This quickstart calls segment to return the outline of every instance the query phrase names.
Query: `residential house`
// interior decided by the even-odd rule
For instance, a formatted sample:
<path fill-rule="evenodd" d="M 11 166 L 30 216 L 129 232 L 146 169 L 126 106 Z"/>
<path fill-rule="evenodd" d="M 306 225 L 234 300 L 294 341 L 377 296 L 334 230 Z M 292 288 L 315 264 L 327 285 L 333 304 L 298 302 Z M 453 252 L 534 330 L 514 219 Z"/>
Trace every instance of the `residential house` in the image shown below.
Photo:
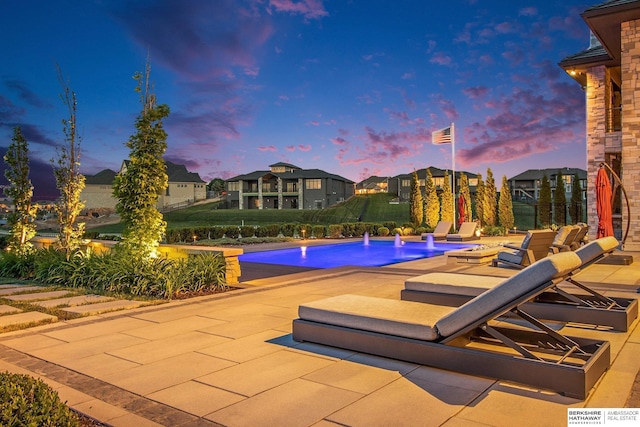
<path fill-rule="evenodd" d="M 166 189 L 159 197 L 157 207 L 162 210 L 177 206 L 186 205 L 206 199 L 206 184 L 197 173 L 188 172 L 185 166 L 165 161 L 168 180 L 168 185 Z M 113 183 L 117 174 L 108 168 L 93 175 L 85 175 L 85 186 L 80 197 L 85 203 L 85 208 L 89 210 L 96 209 L 115 209 L 117 201 L 112 194 Z M 120 172 L 125 170 L 129 160 L 125 160 L 122 164 Z"/>
<path fill-rule="evenodd" d="M 367 194 L 384 193 L 388 192 L 388 185 L 389 177 L 384 177 L 372 176 L 356 184 L 355 189 L 356 194 Z"/>
<path fill-rule="evenodd" d="M 586 200 L 587 177 L 587 171 L 583 169 L 566 167 L 564 168 L 530 169 L 511 178 L 508 181 L 512 197 L 512 200 L 528 203 L 534 203 L 539 199 L 539 195 L 542 179 L 546 175 L 549 180 L 552 196 L 553 197 L 557 183 L 558 172 L 562 173 L 564 183 L 565 197 L 568 202 L 572 196 L 573 181 L 577 175 L 582 191 L 581 200 Z"/>
<path fill-rule="evenodd" d="M 226 181 L 227 203 L 229 208 L 240 209 L 322 209 L 343 201 L 354 195 L 354 182 L 346 178 L 317 169 L 302 169 L 294 165 L 280 162 L 270 165 L 270 169 L 265 171 L 256 171 L 231 178 Z"/>
<path fill-rule="evenodd" d="M 397 195 L 400 202 L 407 202 L 410 200 L 411 190 L 412 173 L 408 174 L 401 174 L 388 179 L 388 192 Z M 449 185 L 452 186 L 452 172 L 433 167 L 429 167 L 432 177 L 434 183 L 439 193 L 444 183 L 445 172 L 449 173 Z M 471 194 L 475 194 L 475 190 L 478 181 L 477 174 L 461 171 L 456 171 L 456 193 L 459 188 L 460 176 L 464 173 L 467 177 Z M 421 169 L 416 171 L 421 189 L 424 190 L 427 174 L 426 169 Z"/>
<path fill-rule="evenodd" d="M 625 208 L 621 208 L 619 199 L 614 207 L 614 233 L 619 239 L 628 225 L 630 232 L 624 245 L 625 250 L 640 250 L 640 198 L 636 191 L 640 168 L 640 109 L 635 107 L 640 104 L 640 82 L 637 71 L 640 65 L 640 1 L 620 0 L 610 0 L 586 9 L 581 16 L 591 30 L 592 35 L 589 47 L 583 51 L 563 59 L 559 65 L 585 90 L 586 114 L 587 176 L 590 192 L 588 199 L 595 201 L 595 179 L 601 163 L 606 163 L 620 176 L 623 184 L 629 194 L 630 215 Z M 590 226 L 590 237 L 595 237 L 598 220 L 595 203 L 589 203 L 587 209 L 588 222 Z"/>

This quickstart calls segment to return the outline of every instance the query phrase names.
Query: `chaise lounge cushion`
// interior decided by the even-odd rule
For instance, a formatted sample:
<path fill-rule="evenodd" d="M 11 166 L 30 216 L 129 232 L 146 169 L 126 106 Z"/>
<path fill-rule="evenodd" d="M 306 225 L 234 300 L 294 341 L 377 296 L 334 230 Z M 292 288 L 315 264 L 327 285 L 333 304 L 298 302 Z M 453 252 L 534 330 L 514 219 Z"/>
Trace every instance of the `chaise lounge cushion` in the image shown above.
<path fill-rule="evenodd" d="M 445 315 L 453 311 L 456 307 L 434 306 L 412 302 L 347 294 L 311 302 L 300 305 L 298 311 L 300 319 L 339 326 L 428 341 L 433 341 L 439 337 L 433 326 L 436 321 Z"/>
<path fill-rule="evenodd" d="M 426 292 L 446 294 L 454 293 L 460 295 L 474 297 L 484 292 L 488 289 L 495 287 L 506 279 L 502 277 L 474 275 L 456 273 L 440 272 L 432 272 L 405 280 L 405 289 L 412 291 Z"/>
<path fill-rule="evenodd" d="M 505 312 L 514 305 L 514 301 L 518 301 L 550 280 L 565 276 L 581 265 L 580 257 L 572 252 L 562 252 L 552 256 L 546 257 L 529 266 L 503 282 L 499 285 L 479 295 L 436 322 L 435 327 L 441 336 L 446 337 L 455 333 L 490 315 L 497 317 Z"/>
<path fill-rule="evenodd" d="M 618 247 L 619 243 L 615 237 L 611 236 L 607 236 L 588 243 L 580 247 L 574 251 L 580 258 L 583 265 L 590 263 L 592 261 L 604 253 L 610 252 Z"/>

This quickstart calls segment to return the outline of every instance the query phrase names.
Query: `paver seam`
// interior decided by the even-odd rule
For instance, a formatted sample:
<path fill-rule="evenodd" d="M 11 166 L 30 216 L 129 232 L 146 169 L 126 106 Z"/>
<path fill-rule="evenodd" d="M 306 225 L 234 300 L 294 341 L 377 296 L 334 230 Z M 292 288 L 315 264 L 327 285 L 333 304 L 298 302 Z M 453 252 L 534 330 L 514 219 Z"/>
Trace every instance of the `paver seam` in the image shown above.
<path fill-rule="evenodd" d="M 216 423 L 196 416 L 164 404 L 133 393 L 103 381 L 27 354 L 0 344 L 0 359 L 4 360 L 19 367 L 43 376 L 114 406 L 155 422 L 168 426 L 197 425 L 216 427 L 221 426 Z"/>

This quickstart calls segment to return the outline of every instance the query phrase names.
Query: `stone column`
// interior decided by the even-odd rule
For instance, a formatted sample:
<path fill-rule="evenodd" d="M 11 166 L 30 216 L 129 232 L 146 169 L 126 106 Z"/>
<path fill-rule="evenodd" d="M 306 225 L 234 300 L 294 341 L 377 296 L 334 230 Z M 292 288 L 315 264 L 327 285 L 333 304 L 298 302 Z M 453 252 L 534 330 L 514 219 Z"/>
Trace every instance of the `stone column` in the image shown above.
<path fill-rule="evenodd" d="M 239 187 L 238 191 L 239 195 L 239 209 L 244 209 L 243 196 L 243 181 L 241 180 L 239 180 Z"/>
<path fill-rule="evenodd" d="M 278 209 L 283 209 L 283 184 L 282 179 L 281 177 L 277 177 L 277 181 L 278 201 Z"/>
<path fill-rule="evenodd" d="M 639 143 L 640 135 L 640 19 L 621 23 L 621 58 L 622 92 L 622 173 L 621 179 L 628 195 L 630 207 L 630 216 L 628 218 L 624 199 L 622 203 L 623 221 L 622 232 L 624 233 L 627 223 L 630 225 L 629 232 L 624 248 L 625 250 L 640 251 L 640 213 L 638 207 L 638 200 L 640 193 L 640 151 Z"/>
<path fill-rule="evenodd" d="M 596 238 L 598 220 L 596 208 L 596 204 L 595 181 L 600 163 L 605 161 L 606 103 L 606 97 L 605 66 L 596 66 L 588 69 L 586 76 L 587 80 L 586 87 L 586 112 L 587 186 L 587 220 L 590 227 L 589 232 L 590 241 Z"/>
<path fill-rule="evenodd" d="M 258 179 L 258 209 L 263 209 L 263 188 L 262 190 L 263 179 L 264 178 L 260 177 Z"/>
<path fill-rule="evenodd" d="M 299 177 L 297 186 L 298 188 L 298 209 L 304 209 L 303 187 L 303 179 Z"/>

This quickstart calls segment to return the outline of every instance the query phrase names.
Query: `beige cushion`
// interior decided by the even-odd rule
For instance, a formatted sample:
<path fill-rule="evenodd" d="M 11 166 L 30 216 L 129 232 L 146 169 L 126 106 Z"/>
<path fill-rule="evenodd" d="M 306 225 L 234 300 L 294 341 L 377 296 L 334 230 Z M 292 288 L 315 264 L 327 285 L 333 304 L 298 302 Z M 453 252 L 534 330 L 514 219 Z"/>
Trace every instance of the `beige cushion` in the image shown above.
<path fill-rule="evenodd" d="M 449 307 L 413 302 L 346 294 L 307 303 L 300 305 L 298 310 L 300 319 L 339 326 L 428 341 L 434 340 L 439 337 L 433 326 L 438 319 L 453 311 L 455 307 Z"/>
<path fill-rule="evenodd" d="M 575 253 L 580 257 L 582 264 L 586 264 L 592 261 L 601 255 L 617 248 L 619 244 L 618 240 L 612 236 L 607 236 L 588 243 L 575 250 Z"/>
<path fill-rule="evenodd" d="M 553 242 L 553 245 L 564 245 L 567 238 L 573 227 L 572 225 L 565 225 L 560 228 L 557 232 L 556 236 Z"/>
<path fill-rule="evenodd" d="M 457 273 L 452 273 L 434 272 L 411 278 L 405 281 L 405 289 L 416 291 L 471 296 L 476 296 L 487 290 L 496 286 L 505 280 L 505 278 L 499 277 L 461 274 Z"/>
<path fill-rule="evenodd" d="M 550 280 L 568 275 L 572 271 L 581 265 L 580 257 L 572 252 L 562 252 L 557 254 L 543 258 L 504 281 L 499 285 L 481 294 L 463 305 L 453 312 L 436 322 L 435 327 L 441 336 L 447 337 L 465 328 L 480 319 L 484 319 L 497 311 L 501 311 L 526 301 L 530 292 L 537 290 L 541 292 L 547 288 Z"/>

